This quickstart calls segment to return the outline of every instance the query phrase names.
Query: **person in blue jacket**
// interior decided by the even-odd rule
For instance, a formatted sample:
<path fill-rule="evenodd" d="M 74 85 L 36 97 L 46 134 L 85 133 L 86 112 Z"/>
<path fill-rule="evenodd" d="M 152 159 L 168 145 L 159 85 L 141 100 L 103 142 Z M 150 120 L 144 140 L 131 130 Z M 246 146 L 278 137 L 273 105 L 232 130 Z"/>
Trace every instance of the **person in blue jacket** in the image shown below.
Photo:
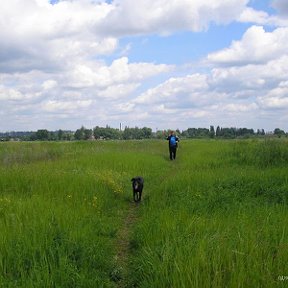
<path fill-rule="evenodd" d="M 170 160 L 176 159 L 176 154 L 178 146 L 179 139 L 176 135 L 174 131 L 170 131 L 169 136 L 168 135 L 167 139 L 169 142 L 169 148 Z"/>

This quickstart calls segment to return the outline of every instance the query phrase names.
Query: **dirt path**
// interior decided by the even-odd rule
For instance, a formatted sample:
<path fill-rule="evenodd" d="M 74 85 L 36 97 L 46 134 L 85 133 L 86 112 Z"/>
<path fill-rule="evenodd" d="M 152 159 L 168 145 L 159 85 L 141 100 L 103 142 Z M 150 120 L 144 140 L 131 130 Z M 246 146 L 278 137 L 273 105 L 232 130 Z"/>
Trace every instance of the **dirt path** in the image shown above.
<path fill-rule="evenodd" d="M 132 234 L 134 230 L 135 225 L 139 219 L 139 209 L 143 201 L 149 197 L 143 196 L 141 202 L 136 203 L 132 200 L 128 203 L 125 217 L 119 230 L 116 237 L 116 251 L 114 267 L 111 277 L 116 284 L 118 288 L 136 287 L 134 283 L 130 282 L 136 279 L 129 279 L 129 268 L 131 269 L 130 262 L 129 264 L 131 254 L 133 253 L 131 245 L 131 241 L 133 236 Z M 175 173 L 174 165 L 168 168 L 168 169 L 160 179 L 164 180 L 171 176 L 172 177 Z M 159 182 L 158 178 L 157 183 Z"/>
<path fill-rule="evenodd" d="M 117 249 L 117 253 L 115 257 L 116 263 L 114 271 L 112 276 L 113 280 L 117 283 L 117 287 L 123 288 L 128 286 L 128 270 L 130 250 L 131 248 L 130 246 L 131 234 L 133 230 L 133 227 L 137 221 L 138 217 L 138 206 L 142 204 L 136 203 L 131 201 L 129 204 L 128 210 L 121 228 L 119 230 L 117 236 L 117 243 L 116 241 Z"/>

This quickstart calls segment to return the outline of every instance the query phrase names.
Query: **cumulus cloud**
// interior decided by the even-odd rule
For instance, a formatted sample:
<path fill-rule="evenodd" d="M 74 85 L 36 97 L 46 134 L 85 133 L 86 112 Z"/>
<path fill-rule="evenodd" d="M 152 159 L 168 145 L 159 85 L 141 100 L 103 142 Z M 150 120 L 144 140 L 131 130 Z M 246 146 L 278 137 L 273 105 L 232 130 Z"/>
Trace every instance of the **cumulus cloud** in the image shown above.
<path fill-rule="evenodd" d="M 237 20 L 237 21 L 245 23 L 251 23 L 261 25 L 266 25 L 274 27 L 284 27 L 288 25 L 288 19 L 279 15 L 269 15 L 267 12 L 263 11 L 256 10 L 250 7 L 246 7 L 240 14 Z"/>
<path fill-rule="evenodd" d="M 113 35 L 141 34 L 154 33 L 168 34 L 180 30 L 202 31 L 207 29 L 211 23 L 223 24 L 228 23 L 236 19 L 240 13 L 244 10 L 248 0 L 230 0 L 232 1 L 220 0 L 216 1 L 208 0 L 204 2 L 200 0 L 195 1 L 185 0 L 173 0 L 169 1 L 161 0 L 156 1 L 150 0 L 141 0 L 137 1 L 131 0 L 114 0 L 113 7 L 103 22 L 102 26 L 104 30 Z"/>
<path fill-rule="evenodd" d="M 49 100 L 49 101 L 42 103 L 41 108 L 43 111 L 54 112 L 58 113 L 59 111 L 67 113 L 68 110 L 71 113 L 73 113 L 79 109 L 84 108 L 85 108 L 91 105 L 92 101 L 90 100 L 67 101 L 61 101 Z"/>
<path fill-rule="evenodd" d="M 258 105 L 255 103 L 239 104 L 235 103 L 232 103 L 224 105 L 221 108 L 222 111 L 227 111 L 225 112 L 233 113 L 234 115 L 238 113 L 249 112 L 253 111 L 258 109 Z"/>
<path fill-rule="evenodd" d="M 40 117 L 46 119 L 44 123 L 49 127 L 49 122 L 61 118 L 61 125 L 64 125 L 63 119 L 67 119 L 67 125 L 72 125 L 68 118 L 73 116 L 73 119 L 84 118 L 86 124 L 88 120 L 95 123 L 107 123 L 108 119 L 116 118 L 115 114 L 118 115 L 125 112 L 123 109 L 127 109 L 127 104 L 125 103 L 134 92 L 149 78 L 172 70 L 173 66 L 162 64 L 158 65 L 151 63 L 129 63 L 128 58 L 124 57 L 115 60 L 108 66 L 103 62 L 87 62 L 70 64 L 70 70 L 64 71 L 60 73 L 50 73 L 37 70 L 25 73 L 24 72 L 13 74 L 0 74 L 0 96 L 1 106 L 6 108 L 6 112 L 2 116 L 6 119 L 11 118 L 11 115 L 22 115 L 23 119 L 27 117 L 26 115 L 30 113 L 32 122 L 35 113 Z M 54 120 L 49 117 L 51 114 L 55 115 Z M 41 122 L 34 120 L 39 126 Z M 15 88 L 10 88 L 12 82 Z M 20 125 L 27 125 L 25 121 Z M 143 119 L 139 115 L 138 119 Z"/>
<path fill-rule="evenodd" d="M 134 103 L 150 105 L 156 103 L 165 103 L 164 106 L 169 106 L 177 107 L 178 105 L 183 106 L 188 99 L 201 101 L 201 96 L 199 99 L 199 94 L 204 92 L 207 88 L 207 82 L 206 75 L 195 74 L 193 75 L 187 75 L 186 77 L 176 78 L 171 78 L 162 84 L 154 88 L 149 89 L 134 100 Z"/>
<path fill-rule="evenodd" d="M 215 1 L 211 0 L 205 1 L 174 0 L 168 2 L 164 0 L 153 1 L 116 0 L 109 4 L 104 1 L 77 0 L 73 1 L 60 1 L 53 5 L 47 0 L 29 0 L 25 1 L 11 0 L 9 1 L 1 1 L 0 6 L 1 15 L 0 28 L 0 37 L 6 41 L 0 41 L 0 67 L 0 72 L 29 71 L 35 69 L 50 71 L 63 69 L 76 59 L 81 60 L 113 53 L 118 48 L 118 38 L 129 35 L 159 33 L 165 34 L 181 30 L 201 31 L 207 29 L 211 22 L 221 24 L 231 22 L 244 10 L 248 0 Z"/>
<path fill-rule="evenodd" d="M 81 88 L 94 87 L 103 88 L 108 87 L 112 85 L 124 83 L 136 83 L 144 80 L 155 75 L 167 72 L 174 68 L 170 65 L 161 64 L 157 65 L 152 63 L 129 63 L 128 58 L 126 57 L 122 57 L 113 61 L 110 66 L 108 66 L 102 63 L 92 62 L 84 62 L 77 64 L 73 67 L 71 67 L 71 71 L 67 71 L 64 75 L 65 79 L 63 81 L 67 86 L 77 88 Z"/>
<path fill-rule="evenodd" d="M 57 81 L 53 80 L 46 80 L 42 85 L 43 89 L 45 90 L 49 90 L 54 88 L 57 87 Z"/>
<path fill-rule="evenodd" d="M 0 100 L 20 100 L 24 98 L 23 94 L 18 91 L 14 89 L 4 87 L 2 84 L 0 87 Z"/>
<path fill-rule="evenodd" d="M 269 4 L 267 3 L 270 7 L 275 9 L 274 13 L 272 12 L 271 14 L 267 12 L 259 10 L 257 10 L 249 6 L 246 6 L 241 12 L 238 17 L 237 21 L 245 23 L 251 23 L 261 25 L 266 25 L 274 27 L 283 27 L 288 26 L 288 10 L 287 1 L 285 0 L 271 0 Z"/>
<path fill-rule="evenodd" d="M 0 6 L 1 15 L 0 28 L 0 37 L 6 41 L 0 41 L 0 62 L 4 63 L 0 71 L 5 70 L 10 72 L 36 69 L 43 70 L 54 70 L 63 69 L 63 65 L 68 64 L 75 58 L 82 59 L 96 55 L 108 54 L 114 51 L 117 46 L 117 38 L 99 36 L 95 31 L 95 25 L 104 19 L 112 7 L 105 3 L 94 4 L 89 1 L 62 1 L 55 5 L 51 5 L 48 0 L 44 0 L 38 1 L 34 0 L 22 1 L 12 0 L 10 1 L 1 1 Z"/>
<path fill-rule="evenodd" d="M 269 108 L 276 109 L 283 109 L 287 110 L 288 104 L 288 81 L 281 81 L 278 86 L 268 91 L 266 95 L 260 96 L 257 99 L 260 106 L 265 109 L 271 109 Z"/>
<path fill-rule="evenodd" d="M 266 32 L 262 26 L 251 26 L 245 33 L 240 41 L 233 41 L 230 47 L 223 50 L 217 52 L 211 53 L 207 57 L 208 61 L 218 64 L 235 65 L 244 65 L 248 63 L 260 63 L 268 61 L 276 58 L 280 55 L 286 54 L 288 50 L 288 27 L 278 28 L 271 32 Z"/>
<path fill-rule="evenodd" d="M 288 112 L 288 86 L 287 82 L 288 76 L 288 55 L 285 55 L 284 49 L 280 46 L 280 52 L 277 58 L 277 52 L 270 60 L 270 57 L 262 57 L 261 63 L 234 65 L 234 61 L 228 62 L 229 66 L 219 66 L 215 67 L 208 73 L 198 74 L 200 73 L 191 74 L 184 77 L 171 78 L 155 87 L 147 90 L 130 103 L 134 110 L 141 112 L 141 108 L 147 107 L 146 112 L 151 116 L 158 113 L 163 116 L 170 115 L 171 119 L 176 118 L 181 114 L 181 119 L 189 122 L 189 119 L 200 120 L 208 125 L 217 119 L 226 119 L 227 122 L 220 120 L 224 125 L 230 121 L 230 125 L 242 123 L 242 125 L 249 125 L 249 121 L 252 121 L 254 115 L 272 115 L 276 109 Z M 277 30 L 275 34 L 284 35 Z M 239 123 L 238 115 L 242 119 Z M 260 44 L 259 46 L 254 49 L 260 49 Z M 286 45 L 285 40 L 282 45 Z"/>
<path fill-rule="evenodd" d="M 208 82 L 211 89 L 227 94 L 227 104 L 224 104 L 226 111 L 233 110 L 240 112 L 251 109 L 260 114 L 270 114 L 279 109 L 288 113 L 287 90 L 288 68 L 288 48 L 287 44 L 288 36 L 288 32 L 287 27 L 277 28 L 270 32 L 266 32 L 263 27 L 257 26 L 252 26 L 244 34 L 240 41 L 233 42 L 229 48 L 209 54 L 207 60 L 217 66 L 212 69 Z M 229 103 L 229 97 L 234 103 Z"/>
<path fill-rule="evenodd" d="M 260 24 L 268 23 L 270 20 L 270 15 L 267 13 L 263 11 L 259 11 L 254 9 L 250 7 L 246 7 L 239 16 L 238 21 L 243 22 L 248 22 Z"/>
<path fill-rule="evenodd" d="M 274 84 L 287 79 L 288 73 L 288 55 L 280 56 L 280 57 L 272 60 L 265 63 L 259 64 L 250 64 L 243 66 L 237 66 L 225 68 L 215 68 L 211 71 L 213 76 L 212 81 L 216 81 L 217 85 L 222 86 L 227 86 L 231 80 L 231 84 L 235 85 L 237 89 L 242 88 L 253 88 L 258 89 L 265 86 L 270 89 Z M 237 81 L 240 85 L 236 85 Z"/>
<path fill-rule="evenodd" d="M 98 98 L 99 97 L 107 99 L 115 100 L 120 98 L 121 99 L 125 99 L 134 92 L 138 88 L 140 84 L 138 83 L 134 83 L 130 84 L 128 83 L 126 84 L 118 84 L 109 86 L 104 90 L 100 90 L 98 94 Z M 127 109 L 126 105 L 122 105 L 123 108 L 124 106 L 126 110 Z"/>
<path fill-rule="evenodd" d="M 112 1 L 96 0 L 69 0 L 56 1 L 42 0 L 10 1 L 0 1 L 0 37 L 6 41 L 0 41 L 0 95 L 1 107 L 6 107 L 0 111 L 2 122 L 13 123 L 25 128 L 40 123 L 46 128 L 50 127 L 50 122 L 59 119 L 70 128 L 73 121 L 79 126 L 86 123 L 99 124 L 106 124 L 108 120 L 117 121 L 124 119 L 134 125 L 157 125 L 162 122 L 163 128 L 173 127 L 174 118 L 185 127 L 191 119 L 207 125 L 226 116 L 230 120 L 237 114 L 247 116 L 262 111 L 287 110 L 288 49 L 287 6 L 285 0 L 273 0 L 273 6 L 281 15 L 273 15 L 248 7 L 250 0 L 193 0 L 137 0 L 116 0 Z M 223 25 L 233 23 L 253 23 L 240 40 L 231 42 L 230 47 L 210 53 L 205 59 L 211 69 L 196 73 L 185 70 L 186 75 L 175 65 L 171 65 L 128 60 L 133 49 L 132 36 L 168 35 L 182 31 L 199 32 L 208 31 L 211 24 Z M 121 44 L 121 38 L 131 37 L 128 44 Z M 78 119 L 86 119 L 81 124 Z M 41 115 L 41 122 L 36 120 Z M 269 31 L 265 26 L 270 25 Z"/>

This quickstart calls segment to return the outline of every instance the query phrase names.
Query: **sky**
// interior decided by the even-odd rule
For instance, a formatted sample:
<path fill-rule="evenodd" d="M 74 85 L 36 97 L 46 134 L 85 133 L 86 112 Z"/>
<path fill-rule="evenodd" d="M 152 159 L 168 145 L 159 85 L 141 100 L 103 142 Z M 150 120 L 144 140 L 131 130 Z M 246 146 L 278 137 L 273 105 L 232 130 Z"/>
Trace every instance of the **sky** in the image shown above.
<path fill-rule="evenodd" d="M 35 131 L 39 129 L 58 130 L 75 130 L 83 126 L 91 129 L 97 126 L 124 127 L 150 127 L 153 131 L 165 129 L 209 128 L 211 126 L 263 129 L 267 132 L 279 127 L 288 133 L 288 4 L 286 0 L 118 0 L 0 0 L 0 131 Z"/>

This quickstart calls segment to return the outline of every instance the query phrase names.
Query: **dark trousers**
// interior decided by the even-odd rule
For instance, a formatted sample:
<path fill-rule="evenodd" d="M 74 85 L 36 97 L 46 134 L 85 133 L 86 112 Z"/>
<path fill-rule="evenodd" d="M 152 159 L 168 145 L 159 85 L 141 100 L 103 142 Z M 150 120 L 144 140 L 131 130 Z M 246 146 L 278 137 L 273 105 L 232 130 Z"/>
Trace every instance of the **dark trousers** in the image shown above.
<path fill-rule="evenodd" d="M 175 146 L 171 146 L 173 147 L 169 146 L 170 161 L 171 160 L 176 159 L 176 155 L 177 147 Z"/>

